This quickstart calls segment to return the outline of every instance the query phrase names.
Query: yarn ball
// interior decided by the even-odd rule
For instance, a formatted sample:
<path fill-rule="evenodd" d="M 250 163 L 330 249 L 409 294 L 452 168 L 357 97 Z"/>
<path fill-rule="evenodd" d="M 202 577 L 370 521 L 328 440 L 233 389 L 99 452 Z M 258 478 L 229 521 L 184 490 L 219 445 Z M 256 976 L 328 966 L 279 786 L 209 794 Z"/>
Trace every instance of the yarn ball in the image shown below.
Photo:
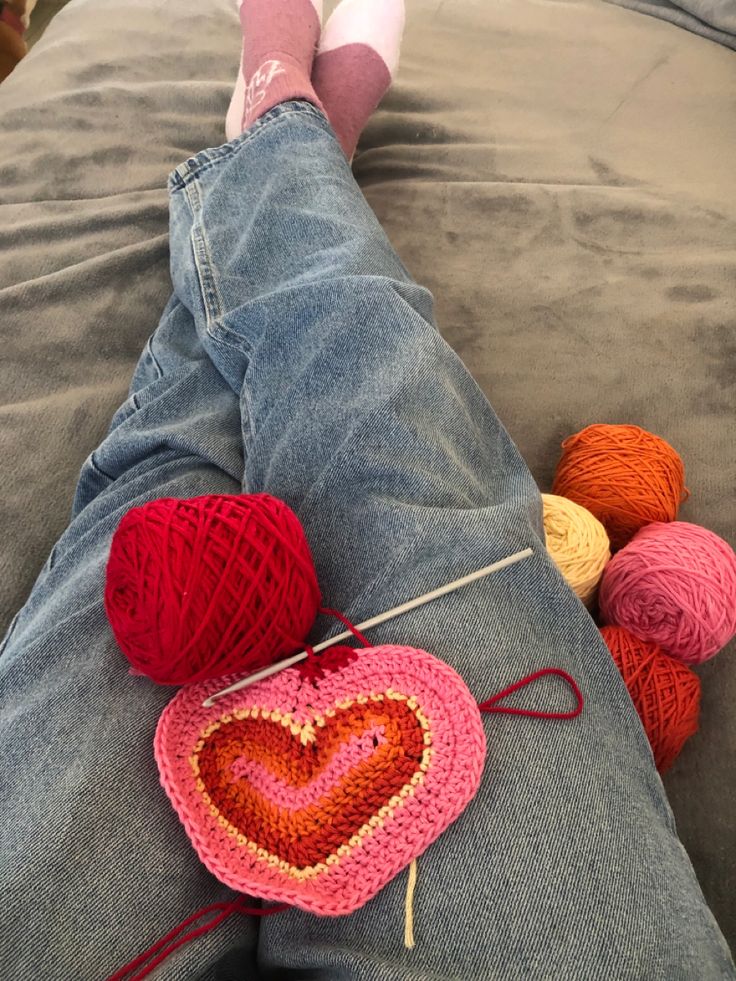
<path fill-rule="evenodd" d="M 605 567 L 611 556 L 609 540 L 604 526 L 585 508 L 566 498 L 550 494 L 542 494 L 545 533 L 548 552 L 567 582 L 584 604 L 592 605 Z"/>
<path fill-rule="evenodd" d="M 658 770 L 662 774 L 672 765 L 685 743 L 698 729 L 701 692 L 700 679 L 690 668 L 665 654 L 657 645 L 639 640 L 624 628 L 606 625 L 600 630 L 622 676 L 649 740 Z"/>
<path fill-rule="evenodd" d="M 658 644 L 665 652 L 687 663 L 699 663 L 715 655 L 736 634 L 736 554 L 724 540 L 709 530 L 686 522 L 652 523 L 638 532 L 629 544 L 614 557 L 605 570 L 599 593 L 600 612 L 605 623 L 627 627 L 637 638 Z"/>
<path fill-rule="evenodd" d="M 657 521 L 665 522 L 676 520 L 679 506 L 690 494 L 684 487 L 684 465 L 677 452 L 663 439 L 637 426 L 597 424 L 589 426 L 562 442 L 563 454 L 558 464 L 552 488 L 554 494 L 566 497 L 585 507 L 601 521 L 607 531 L 614 550 L 623 547 L 642 526 Z"/>
<path fill-rule="evenodd" d="M 232 672 L 243 673 L 262 667 L 298 650 L 315 621 L 321 597 L 310 550 L 298 518 L 285 503 L 267 494 L 247 495 L 211 495 L 182 500 L 167 498 L 155 500 L 126 512 L 113 537 L 106 575 L 105 608 L 116 640 L 137 673 L 145 674 L 157 683 L 177 685 L 204 680 Z"/>

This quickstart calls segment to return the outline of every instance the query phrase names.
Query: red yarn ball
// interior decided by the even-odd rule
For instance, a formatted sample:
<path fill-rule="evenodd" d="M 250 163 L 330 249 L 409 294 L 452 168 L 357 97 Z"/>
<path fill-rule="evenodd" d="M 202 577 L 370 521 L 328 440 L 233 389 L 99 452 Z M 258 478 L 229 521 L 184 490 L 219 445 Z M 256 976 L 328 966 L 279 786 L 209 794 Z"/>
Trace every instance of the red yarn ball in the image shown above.
<path fill-rule="evenodd" d="M 107 568 L 105 607 L 116 640 L 135 670 L 162 684 L 186 684 L 234 672 L 248 672 L 267 665 L 299 650 L 313 625 L 320 603 L 320 593 L 310 550 L 298 518 L 285 503 L 267 494 L 247 495 L 211 495 L 188 499 L 157 499 L 126 513 L 113 537 Z"/>
<path fill-rule="evenodd" d="M 684 744 L 698 729 L 701 689 L 699 678 L 690 668 L 666 654 L 655 644 L 640 640 L 623 627 L 603 626 L 600 631 L 620 671 L 649 740 L 658 770 L 662 774 L 673 764 Z"/>

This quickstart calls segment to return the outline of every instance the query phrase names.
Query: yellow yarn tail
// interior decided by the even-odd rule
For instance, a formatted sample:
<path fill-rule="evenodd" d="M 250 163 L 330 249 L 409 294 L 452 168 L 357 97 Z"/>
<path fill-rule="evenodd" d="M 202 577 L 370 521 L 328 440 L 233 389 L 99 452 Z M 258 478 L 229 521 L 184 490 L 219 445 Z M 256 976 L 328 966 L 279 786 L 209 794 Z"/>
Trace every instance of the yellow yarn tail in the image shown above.
<path fill-rule="evenodd" d="M 413 901 L 417 875 L 417 863 L 415 859 L 410 863 L 405 904 L 405 948 L 412 949 L 415 945 L 413 925 Z"/>

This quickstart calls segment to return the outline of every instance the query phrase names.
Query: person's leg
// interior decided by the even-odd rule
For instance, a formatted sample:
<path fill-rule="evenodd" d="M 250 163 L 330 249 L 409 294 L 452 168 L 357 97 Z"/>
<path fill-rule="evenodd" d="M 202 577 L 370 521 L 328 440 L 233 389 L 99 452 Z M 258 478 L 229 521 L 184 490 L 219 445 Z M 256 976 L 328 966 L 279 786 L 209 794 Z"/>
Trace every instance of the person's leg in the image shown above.
<path fill-rule="evenodd" d="M 551 661 L 572 669 L 584 685 L 589 707 L 579 725 L 548 730 L 516 720 L 489 724 L 490 761 L 484 789 L 465 815 L 420 861 L 416 951 L 406 955 L 399 940 L 403 883 L 395 881 L 367 908 L 341 921 L 321 921 L 293 911 L 263 928 L 260 971 L 364 977 L 554 975 L 596 977 L 616 961 L 616 976 L 685 976 L 691 954 L 701 977 L 727 975 L 726 957 L 678 843 L 641 729 L 597 633 L 543 554 L 539 495 L 517 452 L 465 370 L 432 328 L 429 295 L 411 282 L 360 194 L 334 137 L 317 110 L 301 103 L 278 107 L 233 145 L 196 156 L 172 180 L 172 264 L 177 295 L 139 372 L 136 397 L 123 408 L 110 438 L 84 469 L 73 526 L 58 546 L 5 647 L 0 675 L 7 701 L 0 738 L 6 759 L 6 852 L 11 853 L 2 963 L 13 977 L 96 977 L 112 969 L 219 890 L 195 859 L 156 782 L 149 748 L 152 730 L 167 693 L 127 674 L 101 613 L 104 563 L 114 525 L 128 506 L 162 494 L 180 496 L 238 488 L 276 492 L 299 510 L 313 548 L 326 599 L 358 619 L 530 543 L 535 560 L 370 635 L 428 647 L 457 667 L 480 699 L 530 667 Z M 248 923 L 230 924 L 176 953 L 160 976 L 189 978 L 221 951 L 253 937 Z M 650 943 L 640 962 L 635 955 L 642 937 Z"/>
<path fill-rule="evenodd" d="M 128 398 L 114 418 L 109 435 L 84 464 L 77 489 L 72 524 L 54 548 L 28 600 L 0 645 L 0 752 L 11 764 L 4 769 L 0 852 L 13 858 L 0 866 L 5 925 L 0 942 L 0 975 L 18 978 L 93 978 L 109 973 L 197 908 L 228 894 L 198 863 L 192 863 L 189 844 L 159 787 L 151 747 L 156 718 L 171 692 L 128 675 L 126 662 L 114 643 L 102 605 L 105 567 L 112 534 L 126 509 L 160 496 L 186 497 L 207 493 L 238 493 L 243 485 L 243 449 L 239 397 L 205 353 L 192 314 L 175 294 L 139 362 Z M 230 922 L 190 950 L 184 949 L 165 969 L 173 977 L 190 977 L 217 962 L 221 953 L 235 946 L 241 961 L 252 953 L 255 937 L 254 923 L 243 920 Z M 186 241 L 171 255 L 175 268 L 192 262 L 191 249 Z M 172 241 L 181 240 L 174 215 Z M 311 56 L 303 69 L 308 80 Z"/>
<path fill-rule="evenodd" d="M 342 0 L 329 19 L 322 33 L 312 72 L 312 83 L 347 158 L 352 159 L 362 130 L 388 89 L 397 70 L 405 16 L 403 0 Z"/>
<path fill-rule="evenodd" d="M 0 648 L 0 753 L 2 757 L 0 841 L 0 892 L 3 898 L 3 928 L 0 932 L 0 976 L 25 981 L 100 981 L 199 908 L 232 895 L 191 858 L 191 846 L 161 792 L 151 748 L 157 718 L 173 691 L 131 675 L 107 624 L 103 606 L 104 573 L 112 534 L 126 509 L 161 496 L 186 497 L 208 493 L 239 493 L 243 471 L 239 402 L 203 351 L 190 313 L 174 296 L 139 362 L 130 396 L 115 417 L 110 435 L 84 464 L 77 491 L 72 524 L 55 547 L 30 596 Z M 241 961 L 252 959 L 257 927 L 242 917 L 234 918 L 173 961 L 165 976 L 185 980 L 213 965 L 232 947 L 242 947 Z"/>
<path fill-rule="evenodd" d="M 239 0 L 239 13 L 243 37 L 241 59 L 235 87 L 226 118 L 226 135 L 228 140 L 235 138 L 257 118 L 279 103 L 293 99 L 306 99 L 320 106 L 311 81 L 312 65 L 321 30 L 322 0 Z"/>
<path fill-rule="evenodd" d="M 232 145 L 192 157 L 171 178 L 175 291 L 192 312 L 213 362 L 242 402 L 245 491 L 266 491 L 286 500 L 301 518 L 311 545 L 325 601 L 358 621 L 530 545 L 534 558 L 369 633 L 369 640 L 423 646 L 454 666 L 479 701 L 535 668 L 555 664 L 574 674 L 587 703 L 581 718 L 564 724 L 512 718 L 486 720 L 488 762 L 481 790 L 462 817 L 419 860 L 414 951 L 402 947 L 405 876 L 400 876 L 362 910 L 335 921 L 292 910 L 260 924 L 259 963 L 265 971 L 290 969 L 293 977 L 385 978 L 732 978 L 728 952 L 680 844 L 651 753 L 627 692 L 591 618 L 564 583 L 544 550 L 540 495 L 519 453 L 473 380 L 433 327 L 430 295 L 411 280 L 373 216 L 323 115 L 307 102 L 278 105 Z M 544 692 L 545 705 L 565 704 L 563 694 Z"/>

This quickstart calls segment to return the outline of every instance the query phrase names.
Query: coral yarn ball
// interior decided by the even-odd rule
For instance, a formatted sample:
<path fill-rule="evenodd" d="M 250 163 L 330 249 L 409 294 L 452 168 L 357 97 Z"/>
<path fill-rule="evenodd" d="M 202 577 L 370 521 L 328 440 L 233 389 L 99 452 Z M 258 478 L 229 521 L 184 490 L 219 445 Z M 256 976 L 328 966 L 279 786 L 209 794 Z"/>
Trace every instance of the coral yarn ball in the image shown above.
<path fill-rule="evenodd" d="M 606 565 L 611 557 L 609 540 L 604 527 L 588 510 L 568 499 L 550 494 L 542 494 L 545 533 L 548 552 L 567 582 L 583 603 L 589 606 L 593 604 L 598 586 Z"/>
<path fill-rule="evenodd" d="M 262 667 L 298 650 L 314 623 L 321 598 L 310 550 L 298 518 L 285 503 L 267 494 L 249 495 L 211 495 L 187 499 L 159 499 L 127 511 L 113 537 L 106 578 L 105 607 L 115 638 L 136 672 L 162 684 L 183 684 Z"/>
<path fill-rule="evenodd" d="M 552 488 L 554 494 L 569 498 L 587 509 L 601 521 L 607 531 L 614 550 L 623 547 L 641 527 L 653 522 L 667 522 L 676 520 L 679 506 L 689 494 L 684 485 L 684 467 L 680 456 L 665 440 L 637 426 L 597 424 L 589 426 L 562 442 L 563 454 L 558 464 Z"/>
<path fill-rule="evenodd" d="M 657 645 L 641 641 L 622 627 L 604 626 L 600 631 L 622 676 L 649 740 L 658 770 L 662 774 L 673 764 L 685 742 L 698 730 L 701 690 L 699 678 L 690 668 L 665 654 Z"/>
<path fill-rule="evenodd" d="M 599 593 L 600 613 L 607 623 L 624 627 L 640 639 L 658 644 L 665 652 L 687 663 L 699 663 L 713 656 L 726 645 L 736 632 L 736 554 L 724 540 L 709 530 L 686 522 L 652 523 L 639 531 L 632 541 L 613 558 L 605 570 Z"/>

